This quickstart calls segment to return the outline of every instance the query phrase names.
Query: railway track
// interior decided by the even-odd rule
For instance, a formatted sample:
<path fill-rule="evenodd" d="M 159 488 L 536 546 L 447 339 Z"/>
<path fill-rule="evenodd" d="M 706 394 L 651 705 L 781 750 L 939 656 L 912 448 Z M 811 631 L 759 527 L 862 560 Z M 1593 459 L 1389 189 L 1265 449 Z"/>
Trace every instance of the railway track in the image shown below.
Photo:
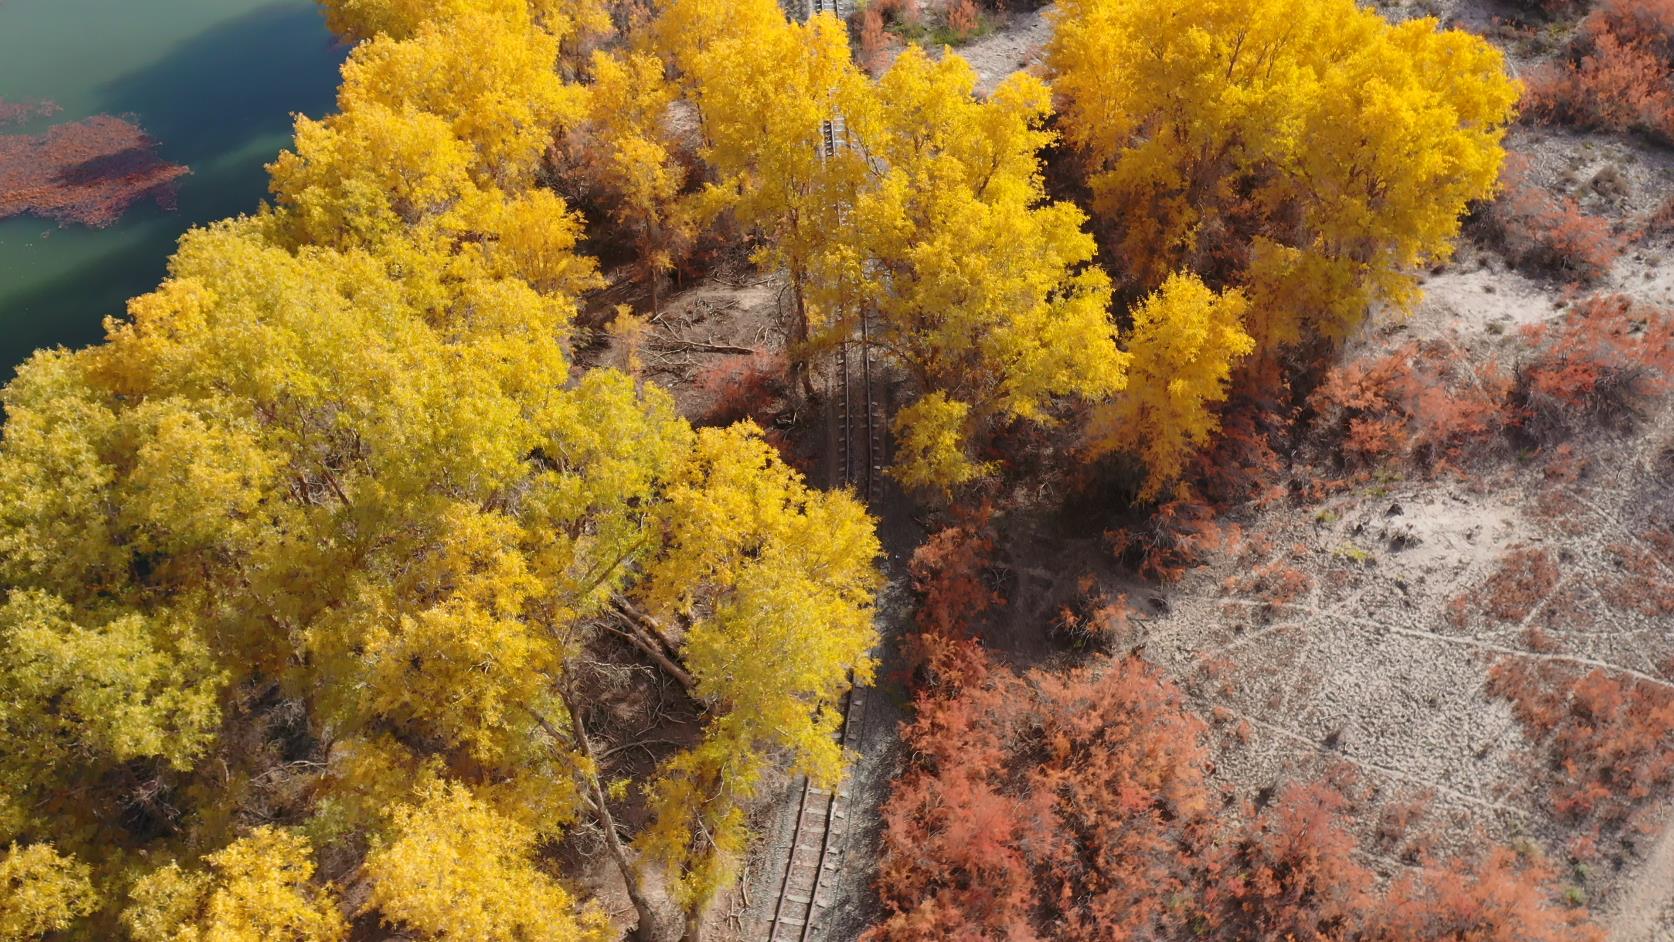
<path fill-rule="evenodd" d="M 832 877 L 844 868 L 849 847 L 850 797 L 848 784 L 841 784 L 835 792 L 820 788 L 804 778 L 797 786 L 800 793 L 788 851 L 778 882 L 778 893 L 766 927 L 765 942 L 809 942 L 822 937 L 832 906 Z M 869 505 L 875 502 L 882 475 L 883 422 L 873 395 L 873 368 L 868 324 L 863 316 L 857 341 L 848 337 L 837 347 L 835 368 L 827 390 L 834 404 L 836 431 L 835 479 L 838 486 L 850 486 Z M 845 751 L 859 747 L 865 734 L 870 687 L 852 686 L 844 699 L 839 739 Z M 842 134 L 840 117 L 823 123 L 821 148 L 828 159 L 836 154 Z M 841 0 L 808 0 L 809 17 L 826 11 L 842 17 Z"/>
<path fill-rule="evenodd" d="M 779 877 L 778 893 L 767 928 L 766 942 L 810 942 L 823 937 L 824 917 L 831 911 L 831 877 L 844 867 L 849 846 L 850 796 L 846 782 L 834 792 L 818 787 L 804 777 L 797 786 L 800 793 L 788 853 Z M 875 501 L 882 476 L 882 417 L 872 391 L 873 366 L 866 319 L 861 320 L 859 341 L 846 340 L 839 345 L 831 387 L 837 430 L 836 476 L 843 486 L 852 486 L 869 505 Z M 860 747 L 866 734 L 870 688 L 854 685 L 844 699 L 839 739 L 845 751 Z"/>

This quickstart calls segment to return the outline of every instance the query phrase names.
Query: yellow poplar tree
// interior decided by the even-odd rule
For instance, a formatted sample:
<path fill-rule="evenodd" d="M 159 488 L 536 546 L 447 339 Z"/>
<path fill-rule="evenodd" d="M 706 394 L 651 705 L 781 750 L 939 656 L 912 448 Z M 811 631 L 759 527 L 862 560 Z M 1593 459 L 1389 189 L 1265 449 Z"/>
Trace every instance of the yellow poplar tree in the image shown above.
<path fill-rule="evenodd" d="M 1035 78 L 1014 75 L 985 100 L 975 98 L 976 74 L 964 60 L 950 53 L 934 62 L 917 46 L 907 48 L 864 100 L 848 108 L 855 137 L 880 169 L 859 196 L 822 268 L 837 291 L 876 311 L 876 342 L 907 367 L 923 394 L 940 397 L 896 419 L 910 462 L 898 475 L 913 486 L 945 490 L 974 476 L 979 465 L 967 454 L 995 420 L 1045 421 L 1052 404 L 1067 396 L 1099 401 L 1124 387 L 1126 362 L 1108 314 L 1110 282 L 1093 261 L 1096 246 L 1078 207 L 1047 200 L 1038 154 L 1054 137 L 1041 126 L 1050 112 L 1049 91 Z M 957 445 L 949 441 L 950 418 L 962 416 Z"/>
<path fill-rule="evenodd" d="M 134 942 L 265 942 L 281 938 L 293 942 L 338 942 L 348 937 L 348 926 L 331 891 L 312 882 L 315 868 L 308 840 L 272 827 L 259 827 L 237 842 L 205 858 L 206 869 L 190 871 L 171 863 L 144 876 L 132 890 L 133 902 L 122 916 Z"/>
<path fill-rule="evenodd" d="M 1263 353 L 1314 336 L 1339 339 L 1359 324 L 1371 302 L 1409 305 L 1418 294 L 1412 270 L 1446 259 L 1467 203 L 1491 195 L 1504 154 L 1501 141 L 1520 93 L 1499 52 L 1485 40 L 1425 18 L 1394 25 L 1352 0 L 1066 0 L 1058 7 L 1048 60 L 1066 137 L 1085 161 L 1095 211 L 1123 268 L 1117 272 L 1124 294 L 1143 297 L 1179 270 L 1195 272 L 1213 287 L 1244 286 L 1250 298 L 1249 327 Z"/>
<path fill-rule="evenodd" d="M 536 832 L 496 813 L 460 785 L 432 780 L 418 787 L 416 801 L 399 805 L 391 811 L 390 839 L 377 845 L 366 860 L 366 872 L 373 885 L 369 905 L 378 909 L 389 924 L 418 934 L 418 938 L 478 942 L 602 942 L 613 937 L 605 914 L 594 905 L 582 909 L 564 888 L 533 864 Z"/>
<path fill-rule="evenodd" d="M 1228 385 L 1236 363 L 1255 349 L 1255 341 L 1245 332 L 1241 320 L 1248 306 L 1244 296 L 1236 290 L 1218 294 L 1192 275 L 1175 275 L 1134 310 L 1128 346 L 1131 356 L 1128 389 L 1111 403 L 1095 408 L 1090 429 L 1094 448 L 1099 451 L 1123 450 L 1137 454 L 1146 465 L 1147 477 L 1141 496 L 1152 499 L 1177 480 L 1188 458 L 1207 443 L 1220 426 L 1216 406 L 1227 398 Z"/>
<path fill-rule="evenodd" d="M 321 0 L 330 29 L 346 39 L 358 42 L 383 34 L 398 40 L 409 38 L 427 24 L 451 19 L 469 13 L 488 13 L 508 18 L 531 18 L 553 37 L 573 42 L 595 38 L 608 34 L 612 27 L 609 0 Z"/>
<path fill-rule="evenodd" d="M 663 60 L 639 51 L 617 56 L 600 52 L 593 55 L 587 131 L 577 143 L 591 178 L 603 186 L 608 195 L 614 220 L 631 237 L 645 280 L 651 285 L 654 311 L 658 308 L 660 279 L 677 264 L 695 236 L 696 199 L 686 194 L 687 172 L 679 160 L 679 141 L 669 123 L 668 111 L 677 98 L 677 89 L 666 80 Z"/>
<path fill-rule="evenodd" d="M 873 564 L 881 549 L 866 511 L 847 494 L 810 491 L 748 423 L 730 428 L 701 430 L 689 461 L 671 482 L 664 520 L 663 552 L 649 567 L 641 598 L 650 613 L 689 620 L 680 651 L 694 681 L 694 693 L 715 710 L 700 745 L 669 760 L 652 786 L 652 806 L 657 819 L 641 843 L 675 870 L 681 902 L 694 912 L 727 882 L 747 839 L 744 812 L 777 756 L 788 756 L 791 769 L 833 786 L 843 773 L 843 757 L 833 737 L 840 719 L 839 702 L 850 683 L 869 684 L 873 669 L 871 600 L 881 583 Z"/>
<path fill-rule="evenodd" d="M 537 886 L 546 904 L 569 898 L 531 863 L 530 851 L 586 814 L 596 818 L 632 891 L 640 875 L 618 845 L 607 753 L 595 748 L 582 695 L 617 634 L 634 639 L 708 711 L 703 738 L 642 781 L 656 818 L 642 845 L 675 867 L 687 905 L 702 905 L 715 871 L 742 842 L 741 806 L 776 762 L 833 780 L 842 762 L 828 735 L 849 676 L 868 677 L 877 542 L 865 511 L 848 495 L 815 493 L 749 427 L 694 432 L 667 394 L 617 371 L 572 374 L 565 344 L 580 292 L 597 282 L 593 262 L 575 253 L 580 221 L 535 177 L 552 132 L 583 116 L 555 70 L 560 53 L 545 5 L 390 5 L 419 19 L 376 31 L 350 58 L 338 116 L 299 123 L 296 145 L 272 166 L 275 208 L 188 233 L 160 286 L 108 323 L 105 344 L 36 355 L 0 396 L 0 728 L 15 747 L 0 757 L 0 840 L 43 839 L 96 863 L 101 892 L 139 880 L 123 918 L 135 939 L 341 939 L 347 932 L 331 884 L 360 868 L 378 877 L 376 915 L 428 934 L 446 933 L 435 881 L 482 879 L 482 934 L 570 931 L 500 907 L 493 885 Z M 448 860 L 493 862 L 493 879 L 445 865 Z M 579 910 L 569 937 L 592 938 L 597 922 Z M 297 822 L 297 831 L 248 826 L 252 820 Z M 450 782 L 414 797 L 412 781 Z"/>
<path fill-rule="evenodd" d="M 809 298 L 811 267 L 839 223 L 840 207 L 852 203 L 852 194 L 867 172 L 864 156 L 846 146 L 826 157 L 823 130 L 826 121 L 841 117 L 844 102 L 854 100 L 867 81 L 851 59 L 846 26 L 827 13 L 803 23 L 788 22 L 774 0 L 719 3 L 714 0 L 666 0 L 654 30 L 660 54 L 674 66 L 700 117 L 704 141 L 702 155 L 715 177 L 705 195 L 710 213 L 728 210 L 745 229 L 760 231 L 765 241 L 754 257 L 757 264 L 787 271 L 794 306 L 788 329 L 795 377 L 808 392 L 807 344 L 831 318 L 831 312 L 813 309 Z"/>
<path fill-rule="evenodd" d="M 0 886 L 5 892 L 0 895 L 0 942 L 34 942 L 49 933 L 66 930 L 96 909 L 96 893 L 89 878 L 90 870 L 86 865 L 59 853 L 49 844 L 18 845 L 13 843 L 0 858 Z"/>

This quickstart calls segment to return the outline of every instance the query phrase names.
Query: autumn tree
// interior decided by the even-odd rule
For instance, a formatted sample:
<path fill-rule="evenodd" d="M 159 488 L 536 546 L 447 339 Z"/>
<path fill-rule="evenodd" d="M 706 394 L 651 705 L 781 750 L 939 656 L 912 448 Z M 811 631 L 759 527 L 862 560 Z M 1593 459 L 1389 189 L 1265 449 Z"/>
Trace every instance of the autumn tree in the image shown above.
<path fill-rule="evenodd" d="M 1216 407 L 1227 399 L 1231 375 L 1237 363 L 1256 347 L 1241 322 L 1248 303 L 1237 289 L 1218 295 L 1195 276 L 1175 275 L 1134 309 L 1127 343 L 1130 360 L 1128 389 L 1111 403 L 1095 408 L 1089 434 L 1095 450 L 1132 450 L 1142 459 L 1148 475 L 1140 496 L 1153 499 L 1180 477 L 1186 461 L 1206 444 L 1220 425 Z"/>
<path fill-rule="evenodd" d="M 653 311 L 658 310 L 660 281 L 683 257 L 695 237 L 700 208 L 697 194 L 687 192 L 688 173 L 681 160 L 682 146 L 670 125 L 669 110 L 677 98 L 677 88 L 666 80 L 664 61 L 647 53 L 610 54 L 599 52 L 592 59 L 593 82 L 588 88 L 588 117 L 583 132 L 570 142 L 589 179 L 603 190 L 614 222 L 629 236 L 637 255 L 641 278 L 651 286 Z"/>
<path fill-rule="evenodd" d="M 542 4 L 392 5 L 419 20 L 375 29 L 345 65 L 340 114 L 298 124 L 297 144 L 273 165 L 274 208 L 187 234 L 159 289 L 135 300 L 98 347 L 38 354 L 0 397 L 8 416 L 0 453 L 0 727 L 19 747 L 0 756 L 0 840 L 47 840 L 90 861 L 109 917 L 128 881 L 139 879 L 123 918 L 136 938 L 343 938 L 336 885 L 370 880 L 373 917 L 438 938 L 454 937 L 437 885 L 474 900 L 472 938 L 593 938 L 600 923 L 537 859 L 533 849 L 585 824 L 604 834 L 637 905 L 647 871 L 618 834 L 607 740 L 585 723 L 588 674 L 640 656 L 685 688 L 704 730 L 638 781 L 654 823 L 641 837 L 641 855 L 674 868 L 683 902 L 699 908 L 746 837 L 741 811 L 766 776 L 792 767 L 832 783 L 843 761 L 829 734 L 850 676 L 869 677 L 877 544 L 869 517 L 850 496 L 814 493 L 749 426 L 694 432 L 666 393 L 617 371 L 572 372 L 565 342 L 580 292 L 596 283 L 593 262 L 574 251 L 581 223 L 536 173 L 555 129 L 586 116 L 576 91 L 554 71 L 562 45 Z M 503 895 L 538 887 L 539 920 Z M 656 933 L 648 906 L 638 905 L 640 938 Z"/>
<path fill-rule="evenodd" d="M 325 11 L 328 26 L 338 35 L 352 41 L 368 40 L 382 34 L 396 40 L 408 39 L 428 25 L 472 13 L 485 13 L 513 19 L 529 17 L 546 32 L 578 49 L 585 43 L 608 34 L 612 28 L 612 0 L 319 0 Z"/>
<path fill-rule="evenodd" d="M 32 942 L 50 933 L 66 930 L 97 908 L 97 897 L 89 878 L 90 867 L 59 853 L 49 844 L 18 845 L 14 843 L 0 857 L 0 934 L 0 942 Z"/>
<path fill-rule="evenodd" d="M 905 367 L 925 397 L 895 420 L 904 455 L 895 473 L 911 487 L 945 491 L 981 473 L 974 452 L 994 423 L 1015 420 L 1042 422 L 1060 398 L 1101 399 L 1124 387 L 1126 361 L 1108 316 L 1109 280 L 1092 262 L 1095 246 L 1081 211 L 1069 203 L 1047 201 L 1038 152 L 1054 138 L 1042 127 L 1050 108 L 1046 86 L 1029 76 L 1012 76 L 984 101 L 975 97 L 976 74 L 964 60 L 950 53 L 936 61 L 912 45 L 865 96 L 846 109 L 849 130 L 875 167 L 834 241 L 816 262 L 823 308 L 842 312 L 838 329 L 849 332 L 859 318 L 875 314 L 874 342 Z"/>
<path fill-rule="evenodd" d="M 280 938 L 305 942 L 340 942 L 348 937 L 348 926 L 332 894 L 311 881 L 315 870 L 310 843 L 301 836 L 262 826 L 231 845 L 206 857 L 204 869 L 187 870 L 172 862 L 147 874 L 132 890 L 133 901 L 122 918 L 134 942 L 174 942 L 199 939 L 232 942 L 260 942 Z"/>
<path fill-rule="evenodd" d="M 1070 0 L 1059 7 L 1048 60 L 1066 139 L 1080 156 L 1121 295 L 1142 298 L 1178 272 L 1196 273 L 1214 290 L 1242 287 L 1250 303 L 1247 325 L 1261 359 L 1302 340 L 1345 337 L 1375 301 L 1408 307 L 1418 295 L 1414 269 L 1447 259 L 1466 204 L 1492 193 L 1503 156 L 1501 141 L 1519 93 L 1498 50 L 1481 38 L 1422 18 L 1394 25 L 1350 0 L 1165 0 Z"/>
<path fill-rule="evenodd" d="M 823 250 L 867 170 L 863 154 L 846 145 L 826 155 L 825 123 L 841 118 L 845 103 L 862 94 L 866 79 L 851 59 L 846 27 L 829 13 L 813 17 L 805 23 L 789 22 L 774 0 L 666 0 L 653 30 L 659 52 L 680 77 L 681 86 L 698 111 L 703 139 L 702 156 L 714 178 L 706 191 L 709 213 L 728 212 L 744 229 L 760 232 L 763 239 L 753 258 L 760 265 L 784 269 L 789 277 L 792 304 L 787 331 L 795 383 L 812 395 L 807 365 L 810 339 L 833 318 L 810 301 L 813 260 Z"/>
<path fill-rule="evenodd" d="M 421 938 L 443 940 L 504 940 L 508 942 L 587 942 L 609 938 L 605 914 L 593 906 L 582 912 L 566 890 L 532 863 L 535 832 L 495 813 L 461 785 L 432 781 L 420 785 L 415 801 L 392 808 L 389 840 L 378 844 L 366 860 L 367 874 L 373 885 L 371 902 L 389 923 L 419 934 Z"/>

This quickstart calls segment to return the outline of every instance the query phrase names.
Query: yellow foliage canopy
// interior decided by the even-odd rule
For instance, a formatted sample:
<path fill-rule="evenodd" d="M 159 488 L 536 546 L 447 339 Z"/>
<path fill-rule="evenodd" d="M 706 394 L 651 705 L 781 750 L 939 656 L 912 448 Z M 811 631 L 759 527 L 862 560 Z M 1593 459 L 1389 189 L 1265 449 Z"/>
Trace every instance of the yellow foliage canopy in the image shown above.
<path fill-rule="evenodd" d="M 1141 497 L 1153 498 L 1178 478 L 1189 456 L 1208 442 L 1220 424 L 1214 405 L 1225 400 L 1233 366 L 1256 348 L 1240 322 L 1248 303 L 1238 290 L 1217 294 L 1192 275 L 1175 275 L 1134 310 L 1130 338 L 1130 384 L 1123 395 L 1094 411 L 1090 432 L 1095 451 L 1126 450 L 1140 455 L 1147 469 L 1147 481 Z"/>
<path fill-rule="evenodd" d="M 122 916 L 134 942 L 269 942 L 278 938 L 294 942 L 340 942 L 348 936 L 348 925 L 330 891 L 310 882 L 315 870 L 310 843 L 302 837 L 272 827 L 259 827 L 237 842 L 205 858 L 208 868 L 191 872 L 171 863 L 146 875 L 134 886 L 131 905 Z"/>
<path fill-rule="evenodd" d="M 1148 293 L 1181 269 L 1198 273 L 1213 286 L 1243 285 L 1251 300 L 1251 332 L 1264 350 L 1315 334 L 1341 339 L 1378 300 L 1405 306 L 1417 296 L 1411 269 L 1447 258 L 1467 202 L 1491 194 L 1504 156 L 1501 141 L 1519 94 L 1499 52 L 1485 40 L 1426 19 L 1395 24 L 1349 0 L 1067 0 L 1058 9 L 1049 60 L 1067 139 L 1085 158 L 1097 210 L 1126 269 L 1119 273 L 1126 291 Z"/>
<path fill-rule="evenodd" d="M 604 942 L 612 937 L 607 916 L 594 905 L 581 909 L 565 889 L 533 864 L 535 832 L 499 815 L 473 797 L 465 787 L 433 780 L 418 786 L 416 801 L 392 809 L 389 840 L 376 846 L 366 859 L 366 873 L 374 883 L 370 902 L 390 924 L 418 933 L 420 938 L 464 942 Z"/>
<path fill-rule="evenodd" d="M 12 845 L 0 860 L 0 934 L 0 942 L 33 942 L 48 933 L 68 929 L 79 919 L 95 912 L 97 896 L 90 881 L 88 866 L 60 854 L 50 844 Z"/>

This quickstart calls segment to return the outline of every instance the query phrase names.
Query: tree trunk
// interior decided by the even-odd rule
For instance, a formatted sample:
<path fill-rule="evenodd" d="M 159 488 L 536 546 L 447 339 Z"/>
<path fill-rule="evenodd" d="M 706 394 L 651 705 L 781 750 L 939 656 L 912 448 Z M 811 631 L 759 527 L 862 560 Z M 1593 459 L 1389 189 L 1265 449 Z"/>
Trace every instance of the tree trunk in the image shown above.
<path fill-rule="evenodd" d="M 789 355 L 791 372 L 791 383 L 793 390 L 800 388 L 804 402 L 811 402 L 816 396 L 806 356 L 806 347 L 809 336 L 808 314 L 805 294 L 804 277 L 801 273 L 792 271 L 792 280 L 796 311 L 791 330 Z"/>
<path fill-rule="evenodd" d="M 573 741 L 577 749 L 587 760 L 591 770 L 584 776 L 592 803 L 611 855 L 624 881 L 626 890 L 637 916 L 637 925 L 628 937 L 636 942 L 662 942 L 656 913 L 641 891 L 638 880 L 619 835 L 597 772 L 598 765 L 580 713 L 575 708 L 566 684 L 559 683 L 559 694 L 571 719 Z M 558 731 L 535 710 L 526 707 L 550 736 L 560 738 Z"/>

